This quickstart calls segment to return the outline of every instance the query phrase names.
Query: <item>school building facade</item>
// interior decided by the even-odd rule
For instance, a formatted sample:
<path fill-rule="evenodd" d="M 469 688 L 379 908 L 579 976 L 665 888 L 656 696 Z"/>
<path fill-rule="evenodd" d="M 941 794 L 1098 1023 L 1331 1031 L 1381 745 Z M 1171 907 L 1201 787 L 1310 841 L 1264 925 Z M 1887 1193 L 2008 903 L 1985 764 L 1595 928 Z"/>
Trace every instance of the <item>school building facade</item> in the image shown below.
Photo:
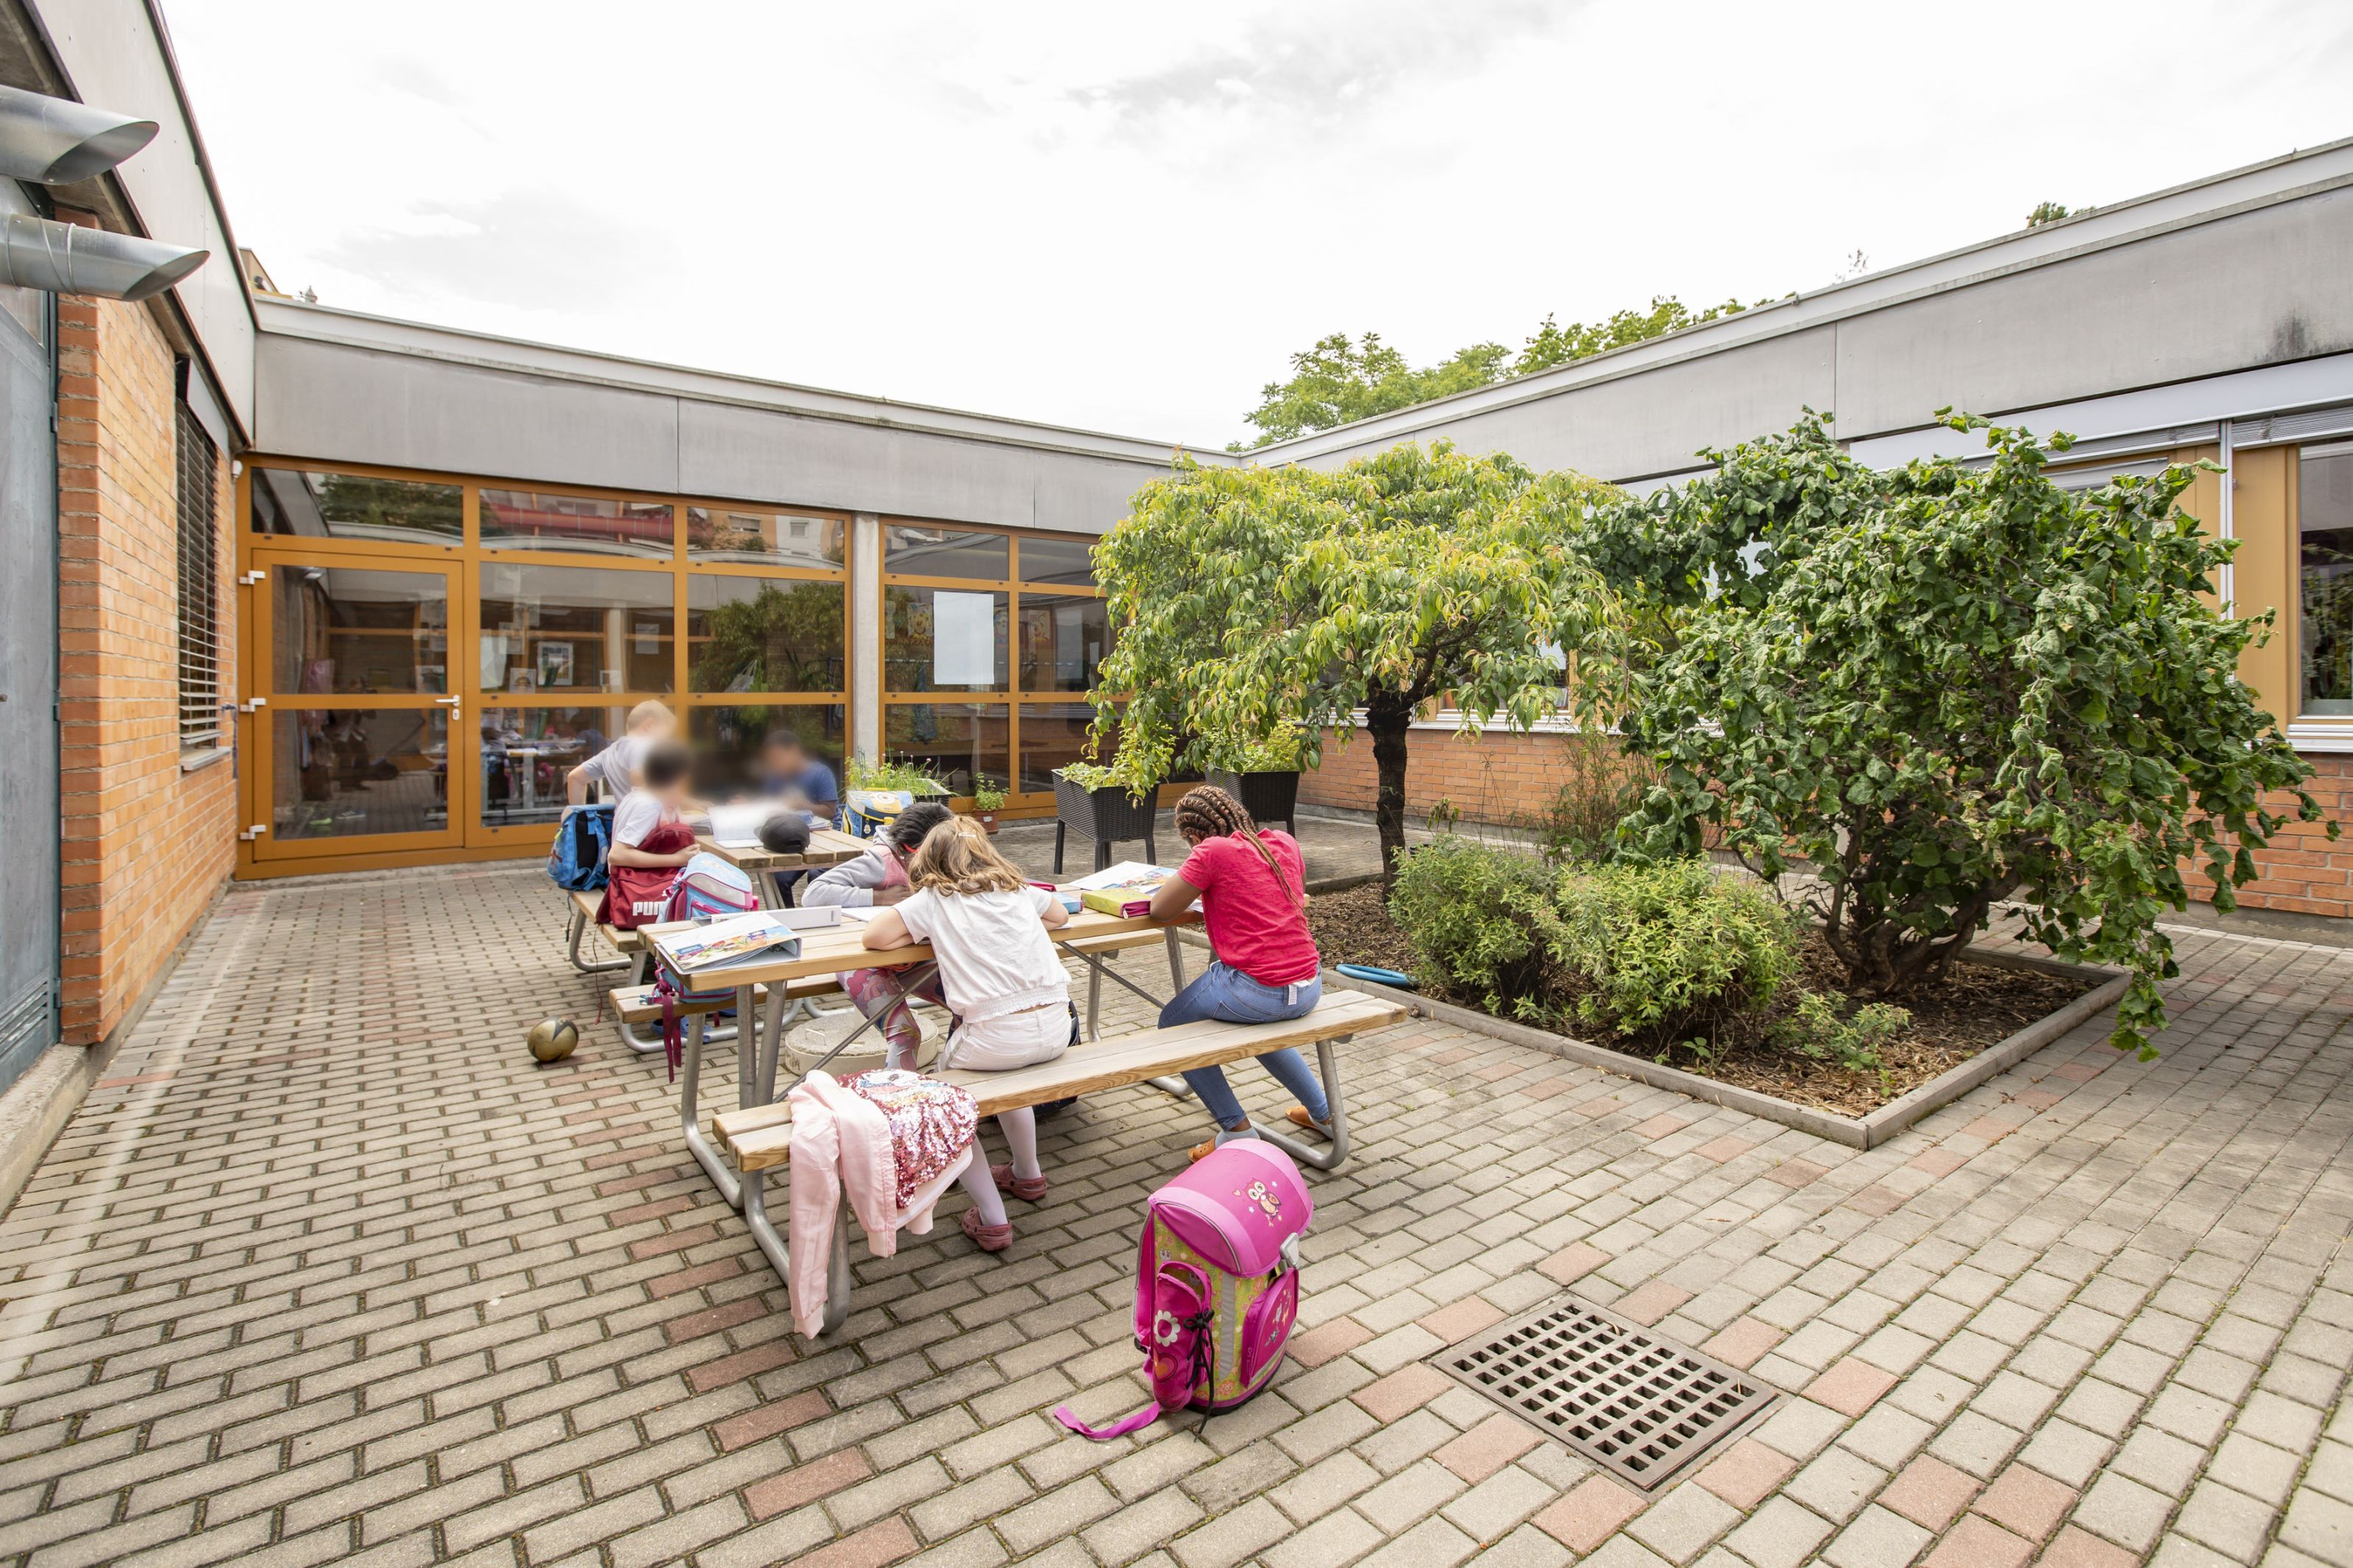
<path fill-rule="evenodd" d="M 828 763 L 880 753 L 925 762 L 962 796 L 987 783 L 1020 810 L 1050 810 L 1050 771 L 1081 754 L 1095 671 L 1113 637 L 1087 552 L 1176 446 L 398 321 L 288 298 L 235 242 L 156 9 L 142 0 L 0 0 L 0 82 L 155 121 L 154 142 L 111 172 L 62 188 L 0 181 L 5 198 L 70 222 L 210 251 L 198 272 L 142 304 L 5 289 L 0 346 L 22 363 L 0 423 L 24 494 L 0 494 L 12 563 L 1 740 L 11 820 L 58 826 L 3 837 L 14 967 L 0 976 L 0 1075 L 83 1072 L 121 1031 L 225 881 L 543 854 L 565 773 L 649 696 L 677 706 L 713 769 L 734 767 L 770 726 L 788 725 Z M 1334 464 L 1400 440 L 1440 438 L 1645 488 L 1698 472 L 1694 450 L 1785 427 L 1810 405 L 1866 458 L 1896 462 L 1949 439 L 1927 421 L 1945 404 L 2077 434 L 2076 482 L 2190 457 L 2215 461 L 2186 504 L 2242 545 L 2227 595 L 2282 612 L 2282 635 L 2245 671 L 2319 767 L 2332 805 L 2353 760 L 2353 142 L 2338 142 L 1986 242 L 1528 378 L 1250 454 L 1192 451 L 1199 461 Z M 1539 811 L 1558 779 L 1563 735 L 1489 732 L 1469 742 L 1439 713 L 1413 735 L 1415 805 L 1501 821 Z M 2353 857 L 2300 838 L 2272 856 L 2250 904 L 2353 915 Z M 1331 754 L 1303 798 L 1344 809 L 1370 806 L 1369 747 Z"/>

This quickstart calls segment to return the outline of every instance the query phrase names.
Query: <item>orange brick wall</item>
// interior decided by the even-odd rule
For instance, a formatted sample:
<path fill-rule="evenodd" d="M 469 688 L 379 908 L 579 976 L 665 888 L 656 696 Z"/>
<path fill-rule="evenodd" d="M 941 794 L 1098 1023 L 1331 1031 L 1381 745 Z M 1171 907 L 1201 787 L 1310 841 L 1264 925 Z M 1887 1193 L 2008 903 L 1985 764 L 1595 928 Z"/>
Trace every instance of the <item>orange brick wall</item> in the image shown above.
<path fill-rule="evenodd" d="M 147 307 L 67 297 L 59 299 L 59 546 L 64 1038 L 73 1044 L 104 1039 L 156 979 L 232 866 L 236 829 L 235 764 L 226 761 L 183 774 L 177 729 L 177 565 L 174 353 Z M 224 694 L 236 690 L 228 457 L 218 461 L 220 680 Z"/>
<path fill-rule="evenodd" d="M 1577 737 L 1556 733 L 1485 732 L 1468 740 L 1448 730 L 1417 728 L 1408 732 L 1407 819 L 1409 826 L 1422 826 L 1442 798 L 1465 820 L 1513 825 L 1539 817 L 1549 801 L 1570 777 L 1569 747 L 1583 743 Z M 1322 766 L 1302 777 L 1301 802 L 1369 812 L 1376 806 L 1377 776 L 1370 737 L 1360 730 L 1344 748 L 1336 732 L 1326 732 Z"/>
<path fill-rule="evenodd" d="M 1568 758 L 1575 736 L 1489 731 L 1469 741 L 1444 730 L 1417 729 L 1409 732 L 1408 825 L 1423 826 L 1439 800 L 1449 800 L 1463 819 L 1508 826 L 1527 825 L 1540 818 L 1548 802 L 1573 773 Z M 2261 877 L 2238 892 L 2242 908 L 2353 919 L 2353 754 L 2307 753 L 2317 774 L 2308 786 L 2324 809 L 2342 825 L 2344 837 L 2331 844 L 2322 825 L 2291 823 L 2256 859 Z M 1376 775 L 1369 738 L 1360 731 L 1344 749 L 1327 733 L 1323 766 L 1302 779 L 1302 803 L 1370 812 L 1375 805 Z M 2193 897 L 2211 888 L 2201 868 L 2186 871 Z M 2283 796 L 2272 802 L 2276 810 L 2293 804 Z"/>

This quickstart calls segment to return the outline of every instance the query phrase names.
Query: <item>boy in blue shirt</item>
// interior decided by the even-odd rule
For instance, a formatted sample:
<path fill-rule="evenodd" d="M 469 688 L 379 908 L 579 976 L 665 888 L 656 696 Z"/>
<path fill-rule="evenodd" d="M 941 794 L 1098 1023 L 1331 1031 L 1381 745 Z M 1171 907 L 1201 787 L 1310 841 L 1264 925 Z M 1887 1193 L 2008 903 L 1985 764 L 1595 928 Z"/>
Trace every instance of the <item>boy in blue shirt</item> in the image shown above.
<path fill-rule="evenodd" d="M 830 826 L 838 824 L 839 799 L 837 777 L 827 764 L 810 756 L 797 733 L 789 728 L 770 729 L 763 740 L 760 763 L 762 792 L 790 805 L 804 807 Z"/>

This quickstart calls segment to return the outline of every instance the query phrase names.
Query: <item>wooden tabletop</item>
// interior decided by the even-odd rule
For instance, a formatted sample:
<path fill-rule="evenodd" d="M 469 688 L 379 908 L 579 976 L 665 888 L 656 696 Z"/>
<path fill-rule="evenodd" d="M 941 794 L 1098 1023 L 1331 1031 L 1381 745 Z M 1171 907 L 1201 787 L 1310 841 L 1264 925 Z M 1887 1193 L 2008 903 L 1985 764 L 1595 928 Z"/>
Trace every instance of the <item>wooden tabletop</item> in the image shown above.
<path fill-rule="evenodd" d="M 844 918 L 839 925 L 802 931 L 799 957 L 768 960 L 691 973 L 690 980 L 700 988 L 722 983 L 743 986 L 875 967 L 927 962 L 934 956 L 929 944 L 872 951 L 863 946 L 864 921 Z M 1190 912 L 1165 921 L 1146 916 L 1121 917 L 1083 910 L 1048 933 L 1057 944 L 1071 945 L 1109 936 L 1198 925 L 1201 917 Z M 643 926 L 638 931 L 668 960 L 668 940 L 702 928 L 689 922 Z"/>
<path fill-rule="evenodd" d="M 697 847 L 713 854 L 743 870 L 754 873 L 777 869 L 828 867 L 857 858 L 867 850 L 868 843 L 832 827 L 813 828 L 807 850 L 798 854 L 774 854 L 759 846 L 724 846 L 707 833 L 697 834 Z"/>

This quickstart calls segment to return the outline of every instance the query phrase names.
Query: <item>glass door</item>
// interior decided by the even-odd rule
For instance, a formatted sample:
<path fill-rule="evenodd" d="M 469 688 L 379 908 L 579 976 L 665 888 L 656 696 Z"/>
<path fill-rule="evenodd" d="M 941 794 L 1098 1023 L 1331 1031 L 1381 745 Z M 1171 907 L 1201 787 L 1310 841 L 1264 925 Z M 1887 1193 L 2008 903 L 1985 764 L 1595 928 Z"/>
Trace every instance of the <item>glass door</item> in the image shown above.
<path fill-rule="evenodd" d="M 257 860 L 325 858 L 458 847 L 472 794 L 475 745 L 465 725 L 462 669 L 453 616 L 463 612 L 458 565 L 327 550 L 305 553 L 256 548 L 249 564 L 263 574 L 254 596 L 264 606 L 253 692 L 263 700 L 249 721 L 262 830 L 254 845 Z"/>

